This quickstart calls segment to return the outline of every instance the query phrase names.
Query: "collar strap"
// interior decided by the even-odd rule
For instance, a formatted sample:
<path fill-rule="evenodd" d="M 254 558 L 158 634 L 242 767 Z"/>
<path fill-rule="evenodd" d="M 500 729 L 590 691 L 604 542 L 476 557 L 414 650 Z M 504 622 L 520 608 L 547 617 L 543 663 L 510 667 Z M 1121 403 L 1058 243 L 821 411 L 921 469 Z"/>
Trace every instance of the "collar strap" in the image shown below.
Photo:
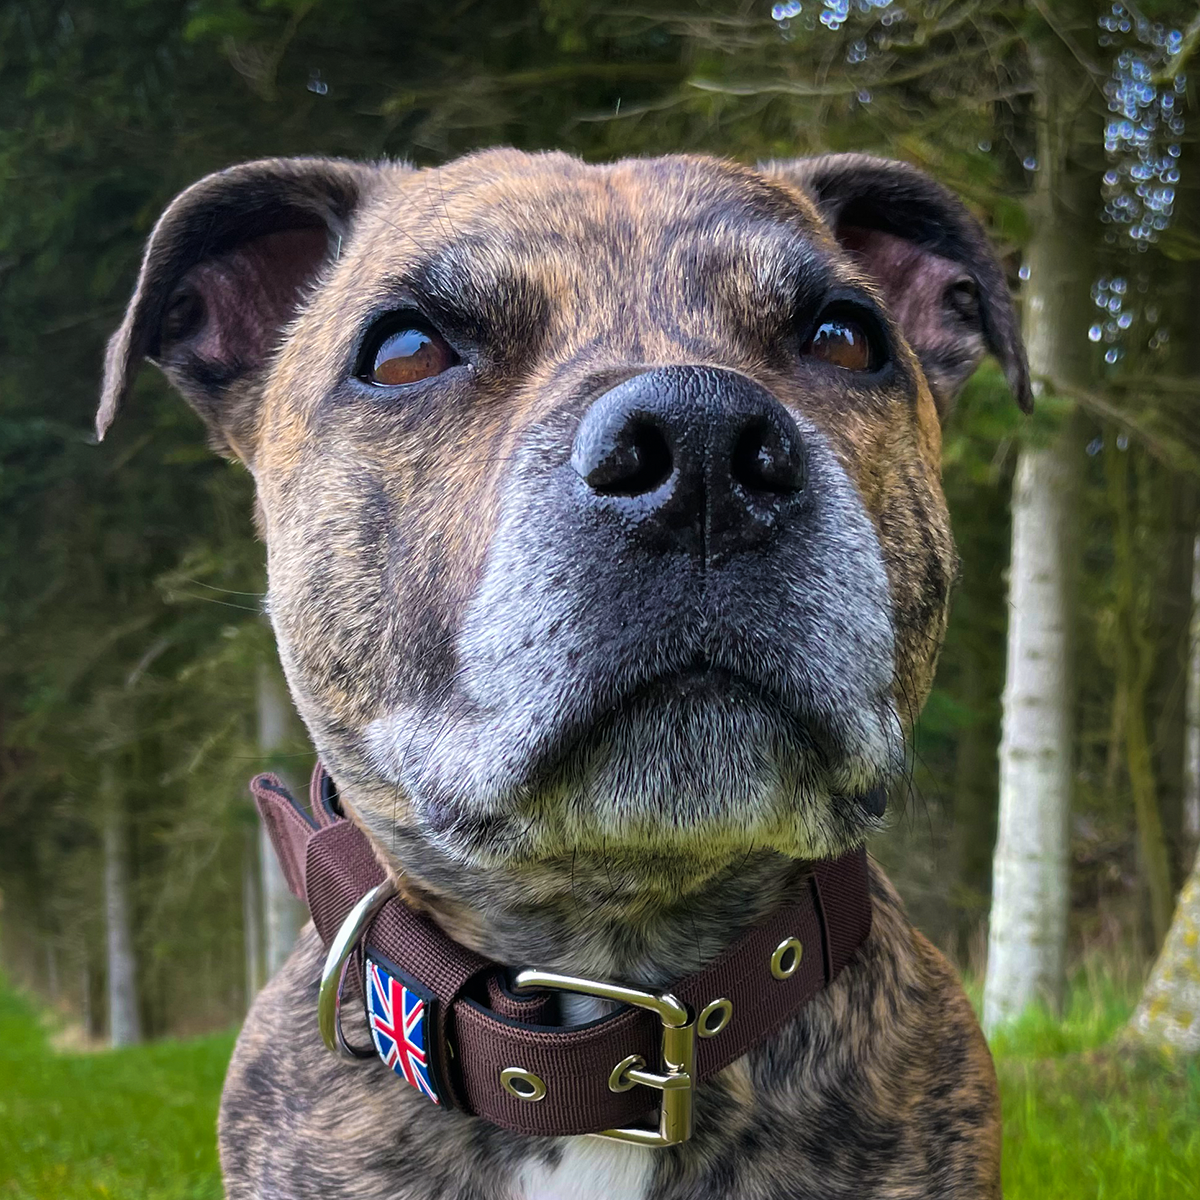
<path fill-rule="evenodd" d="M 862 849 L 816 864 L 800 897 L 773 912 L 698 972 L 679 979 L 662 995 L 537 971 L 519 972 L 512 983 L 505 968 L 452 941 L 431 919 L 407 905 L 391 888 L 364 832 L 341 815 L 332 781 L 318 762 L 310 788 L 311 817 L 299 808 L 276 775 L 259 775 L 250 787 L 293 894 L 307 903 L 333 972 L 333 998 L 340 1002 L 342 987 L 363 1002 L 375 1050 L 394 1071 L 437 1104 L 467 1112 L 519 1133 L 555 1136 L 600 1133 L 645 1145 L 668 1145 L 690 1136 L 692 1090 L 770 1036 L 834 979 L 870 932 L 871 912 L 866 855 Z M 613 1013 L 584 1026 L 551 1026 L 549 988 L 626 1002 Z"/>

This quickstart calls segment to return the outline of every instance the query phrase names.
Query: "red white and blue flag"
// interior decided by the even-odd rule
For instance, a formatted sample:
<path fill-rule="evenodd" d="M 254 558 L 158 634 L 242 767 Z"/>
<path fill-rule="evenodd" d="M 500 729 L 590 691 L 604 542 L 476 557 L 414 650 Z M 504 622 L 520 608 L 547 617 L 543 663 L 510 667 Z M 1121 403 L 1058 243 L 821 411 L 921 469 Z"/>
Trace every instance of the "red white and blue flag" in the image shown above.
<path fill-rule="evenodd" d="M 367 1009 L 371 1032 L 377 1051 L 387 1066 L 435 1103 L 440 1103 L 430 1064 L 426 1031 L 429 1006 L 425 999 L 370 958 L 367 963 Z"/>

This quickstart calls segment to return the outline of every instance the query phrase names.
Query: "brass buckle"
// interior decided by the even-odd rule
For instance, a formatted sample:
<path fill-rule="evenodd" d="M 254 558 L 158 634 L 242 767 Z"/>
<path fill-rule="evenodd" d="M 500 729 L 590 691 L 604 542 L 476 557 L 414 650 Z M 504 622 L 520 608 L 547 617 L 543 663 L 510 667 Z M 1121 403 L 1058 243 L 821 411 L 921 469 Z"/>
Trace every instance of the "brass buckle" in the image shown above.
<path fill-rule="evenodd" d="M 374 1050 L 360 1050 L 346 1043 L 340 1020 L 341 997 L 347 960 L 357 944 L 379 911 L 396 892 L 395 884 L 390 880 L 386 880 L 364 894 L 347 915 L 330 945 L 323 968 L 318 997 L 318 1022 L 321 1035 L 327 1048 L 342 1057 L 354 1059 L 373 1056 Z"/>
<path fill-rule="evenodd" d="M 662 1023 L 661 1072 L 648 1071 L 636 1061 L 624 1060 L 615 1066 L 609 1085 L 615 1092 L 638 1084 L 660 1090 L 662 1095 L 657 1129 L 635 1128 L 608 1129 L 593 1136 L 654 1148 L 678 1144 L 691 1137 L 693 1130 L 693 1094 L 695 1075 L 695 1024 L 687 1007 L 669 992 L 656 994 L 621 985 L 533 969 L 525 969 L 516 974 L 515 985 L 517 989 L 541 988 L 574 993 L 634 1006 L 653 1012 Z"/>

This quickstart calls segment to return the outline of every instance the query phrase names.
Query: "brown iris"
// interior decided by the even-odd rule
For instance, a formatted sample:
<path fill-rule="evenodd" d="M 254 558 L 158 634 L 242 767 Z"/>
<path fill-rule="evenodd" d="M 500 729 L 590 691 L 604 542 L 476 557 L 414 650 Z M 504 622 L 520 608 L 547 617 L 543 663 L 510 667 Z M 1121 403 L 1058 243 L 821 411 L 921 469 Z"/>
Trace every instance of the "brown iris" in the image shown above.
<path fill-rule="evenodd" d="M 369 375 L 370 382 L 391 386 L 409 384 L 441 374 L 459 361 L 458 357 L 442 337 L 434 331 L 412 327 L 397 330 L 385 339 L 376 351 Z"/>
<path fill-rule="evenodd" d="M 872 367 L 872 349 L 866 330 L 856 321 L 846 318 L 831 318 L 819 324 L 806 353 L 841 368 L 853 371 L 866 371 Z"/>

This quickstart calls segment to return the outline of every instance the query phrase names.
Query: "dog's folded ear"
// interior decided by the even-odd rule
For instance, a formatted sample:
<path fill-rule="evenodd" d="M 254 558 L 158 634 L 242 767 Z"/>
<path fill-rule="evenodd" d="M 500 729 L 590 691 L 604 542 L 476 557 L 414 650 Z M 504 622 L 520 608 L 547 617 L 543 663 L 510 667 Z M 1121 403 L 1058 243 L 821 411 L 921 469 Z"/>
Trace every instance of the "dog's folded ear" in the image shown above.
<path fill-rule="evenodd" d="M 905 163 L 858 154 L 839 154 L 810 159 L 767 163 L 761 168 L 808 193 L 839 242 L 859 261 L 880 290 L 900 328 L 920 360 L 943 420 L 950 410 L 958 392 L 987 351 L 996 357 L 1022 410 L 1033 407 L 1028 365 L 1006 277 L 982 227 L 955 195 L 921 171 Z"/>
<path fill-rule="evenodd" d="M 371 168 L 341 160 L 296 158 L 253 161 L 207 176 L 181 193 L 164 212 L 148 240 L 136 288 L 122 323 L 108 345 L 102 396 L 96 419 L 97 436 L 103 438 L 143 358 L 150 358 L 162 369 L 207 424 L 216 449 L 251 461 L 259 395 L 266 367 L 279 342 L 281 331 L 296 313 L 306 289 L 337 250 L 365 188 Z"/>

